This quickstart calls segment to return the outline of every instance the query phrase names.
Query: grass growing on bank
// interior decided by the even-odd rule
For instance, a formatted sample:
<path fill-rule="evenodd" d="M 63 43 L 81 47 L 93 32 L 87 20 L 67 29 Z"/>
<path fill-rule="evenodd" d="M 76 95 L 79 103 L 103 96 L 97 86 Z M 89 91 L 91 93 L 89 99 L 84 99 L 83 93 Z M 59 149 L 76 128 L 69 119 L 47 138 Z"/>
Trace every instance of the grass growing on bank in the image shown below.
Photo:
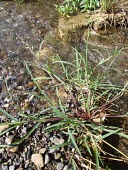
<path fill-rule="evenodd" d="M 75 0 L 77 1 L 69 0 L 64 0 L 62 4 L 63 5 L 56 5 L 56 8 L 58 12 L 62 15 L 66 16 L 70 17 L 69 16 L 74 14 L 78 12 L 88 12 L 90 13 L 96 10 L 97 9 L 101 9 L 102 11 L 107 13 L 108 12 L 113 12 L 114 7 L 115 5 L 118 6 L 118 3 L 121 3 L 116 1 L 117 0 Z"/>
<path fill-rule="evenodd" d="M 127 115 L 120 115 L 120 113 L 116 113 L 116 109 L 112 110 L 116 100 L 120 98 L 126 90 L 127 84 L 122 87 L 118 87 L 114 85 L 106 79 L 106 75 L 109 71 L 111 66 L 115 59 L 121 51 L 118 51 L 118 54 L 110 56 L 106 59 L 101 60 L 97 66 L 93 68 L 88 60 L 88 43 L 86 46 L 85 56 L 74 49 L 75 55 L 75 60 L 71 62 L 61 60 L 59 56 L 56 59 L 51 65 L 44 65 L 40 68 L 46 73 L 47 76 L 37 77 L 33 77 L 32 73 L 27 64 L 25 63 L 26 68 L 32 80 L 38 88 L 38 94 L 34 94 L 42 98 L 47 103 L 47 107 L 43 110 L 37 113 L 30 115 L 26 114 L 23 110 L 19 110 L 20 119 L 15 118 L 0 107 L 0 111 L 11 121 L 4 123 L 0 123 L 0 125 L 9 125 L 8 129 L 4 130 L 0 135 L 1 136 L 15 128 L 20 126 L 24 124 L 32 124 L 33 127 L 21 138 L 8 146 L 13 146 L 18 145 L 30 136 L 31 136 L 34 131 L 39 128 L 41 123 L 51 122 L 51 125 L 45 128 L 45 131 L 60 131 L 68 137 L 66 142 L 58 146 L 53 147 L 59 147 L 71 145 L 73 146 L 73 150 L 69 156 L 69 164 L 71 163 L 75 170 L 82 166 L 86 169 L 95 169 L 100 170 L 100 167 L 104 167 L 102 157 L 106 158 L 106 152 L 102 148 L 103 143 L 104 143 L 114 149 L 120 154 L 122 158 L 117 159 L 128 160 L 128 157 L 118 149 L 106 142 L 106 138 L 114 134 L 118 135 L 125 138 L 128 138 L 128 135 L 124 134 L 122 129 L 114 126 L 110 126 L 104 125 L 104 121 L 108 118 L 115 117 L 124 117 Z M 42 88 L 38 82 L 39 79 L 49 81 L 50 86 L 47 90 Z M 98 68 L 109 60 L 111 60 L 108 67 L 102 72 L 98 72 Z M 55 68 L 58 68 L 61 74 L 57 75 Z M 8 87 L 7 87 L 10 98 L 11 96 Z M 0 147 L 5 147 L 8 145 L 0 145 Z"/>
<path fill-rule="evenodd" d="M 100 0 L 101 8 L 104 12 L 108 12 L 112 11 L 115 4 L 115 0 Z"/>
<path fill-rule="evenodd" d="M 75 0 L 77 1 L 69 0 L 64 0 L 62 4 L 63 5 L 56 5 L 56 8 L 58 12 L 62 15 L 67 16 L 74 14 L 78 12 L 84 12 L 88 11 L 89 12 L 96 9 L 96 8 L 100 6 L 100 4 L 99 0 Z"/>

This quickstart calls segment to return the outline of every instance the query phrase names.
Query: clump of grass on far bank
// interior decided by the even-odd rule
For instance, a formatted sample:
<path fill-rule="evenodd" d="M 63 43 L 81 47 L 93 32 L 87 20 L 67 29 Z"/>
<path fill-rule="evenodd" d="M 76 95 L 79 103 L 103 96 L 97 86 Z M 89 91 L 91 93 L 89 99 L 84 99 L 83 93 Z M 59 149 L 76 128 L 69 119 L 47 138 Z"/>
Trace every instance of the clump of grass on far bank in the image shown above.
<path fill-rule="evenodd" d="M 88 12 L 96 9 L 100 5 L 99 0 L 75 0 L 77 1 L 69 0 L 64 0 L 62 4 L 63 5 L 56 5 L 56 8 L 58 12 L 62 15 L 68 16 L 73 14 L 77 12 L 84 12 L 88 11 Z"/>
<path fill-rule="evenodd" d="M 22 118 L 18 120 L 1 108 L 0 111 L 12 121 L 4 123 L 9 125 L 9 128 L 1 133 L 1 136 L 9 131 L 15 128 L 24 124 L 30 124 L 34 126 L 20 139 L 9 145 L 11 146 L 16 145 L 21 143 L 33 133 L 39 127 L 41 123 L 47 122 L 51 122 L 52 124 L 44 129 L 47 131 L 60 131 L 64 133 L 67 137 L 67 141 L 64 143 L 54 147 L 64 147 L 68 145 L 73 145 L 74 149 L 73 152 L 68 155 L 69 163 L 71 163 L 75 170 L 76 168 L 82 166 L 88 169 L 95 169 L 100 170 L 101 167 L 104 167 L 102 157 L 104 154 L 104 160 L 106 157 L 106 152 L 102 148 L 103 142 L 120 153 L 122 157 L 121 159 L 128 160 L 127 156 L 119 150 L 105 141 L 106 138 L 114 134 L 118 135 L 125 138 L 128 138 L 128 135 L 123 133 L 123 129 L 114 126 L 108 126 L 104 125 L 104 121 L 109 117 L 124 117 L 127 115 L 121 115 L 117 113 L 113 108 L 114 103 L 126 90 L 127 84 L 122 87 L 117 87 L 107 80 L 105 75 L 109 71 L 110 67 L 117 56 L 110 56 L 106 59 L 101 60 L 99 64 L 94 68 L 92 68 L 88 60 L 88 45 L 87 43 L 85 55 L 81 55 L 78 51 L 74 49 L 76 58 L 73 62 L 64 61 L 63 62 L 59 56 L 50 66 L 46 65 L 42 65 L 41 69 L 45 72 L 47 76 L 38 77 L 34 78 L 27 64 L 25 63 L 28 72 L 38 89 L 38 94 L 33 95 L 37 95 L 44 100 L 46 104 L 45 109 L 37 113 L 30 115 L 24 113 L 24 109 L 19 115 Z M 102 73 L 94 74 L 97 68 L 109 60 L 111 59 L 109 66 Z M 38 82 L 39 79 L 49 81 L 49 89 L 41 88 Z M 57 75 L 55 70 L 51 68 L 59 68 L 62 75 Z M 0 147 L 5 147 L 5 145 L 0 145 Z M 52 67 L 53 64 L 56 67 Z"/>
<path fill-rule="evenodd" d="M 104 12 L 110 12 L 111 10 L 111 13 L 115 4 L 116 0 L 100 0 L 101 8 Z"/>
<path fill-rule="evenodd" d="M 77 1 L 69 0 L 64 0 L 62 4 L 63 5 L 56 5 L 56 8 L 57 10 L 61 15 L 68 16 L 75 14 L 78 12 L 88 12 L 90 13 L 96 10 L 96 9 L 100 9 L 104 12 L 106 13 L 111 12 L 115 11 L 114 10 L 114 7 L 117 6 L 122 3 L 121 1 L 113 0 L 75 0 Z M 126 0 L 122 1 L 125 2 L 125 1 Z"/>

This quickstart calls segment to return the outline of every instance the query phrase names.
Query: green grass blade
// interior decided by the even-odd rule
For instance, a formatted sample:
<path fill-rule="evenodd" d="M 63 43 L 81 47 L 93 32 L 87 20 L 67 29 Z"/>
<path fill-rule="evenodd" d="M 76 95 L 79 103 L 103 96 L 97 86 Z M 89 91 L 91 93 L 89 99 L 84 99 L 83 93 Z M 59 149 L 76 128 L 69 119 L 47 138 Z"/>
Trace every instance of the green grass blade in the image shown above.
<path fill-rule="evenodd" d="M 14 121 L 17 121 L 17 119 L 12 116 L 11 115 L 1 108 L 0 107 L 0 112 L 1 112 L 7 117 Z"/>
<path fill-rule="evenodd" d="M 119 129 L 115 130 L 115 133 L 115 134 L 123 137 L 128 139 L 128 135 L 122 132 L 118 132 L 122 130 L 120 127 Z M 112 129 L 103 128 L 103 130 L 107 132 L 112 133 L 114 130 Z"/>
<path fill-rule="evenodd" d="M 74 170 L 79 170 L 76 168 L 76 164 L 73 158 L 72 161 L 71 159 L 72 165 Z"/>
<path fill-rule="evenodd" d="M 44 91 L 45 90 L 42 90 L 37 82 L 33 76 L 27 64 L 25 63 L 27 62 L 24 62 L 27 70 L 29 74 L 31 77 L 31 78 L 41 93 L 42 94 L 43 94 L 46 100 L 50 102 L 51 100 L 50 99 Z"/>
<path fill-rule="evenodd" d="M 15 125 L 7 129 L 0 133 L 0 137 L 1 136 L 13 129 L 17 127 L 19 125 Z M 6 122 L 6 124 L 7 124 L 7 123 Z"/>
<path fill-rule="evenodd" d="M 16 145 L 21 143 L 28 137 L 38 128 L 41 123 L 42 122 L 39 122 L 35 124 L 31 129 L 31 130 L 26 133 L 22 138 L 11 144 L 12 145 Z"/>
<path fill-rule="evenodd" d="M 99 159 L 100 154 L 99 153 L 97 148 L 96 143 L 92 135 L 91 136 L 91 140 L 94 148 L 93 149 L 95 154 L 96 164 L 96 170 L 100 170 Z"/>
<path fill-rule="evenodd" d="M 63 113 L 58 110 L 55 108 L 53 108 L 54 113 L 61 118 L 71 123 L 72 121 L 72 123 L 74 122 Z"/>
<path fill-rule="evenodd" d="M 54 147 L 50 147 L 50 149 L 54 149 L 66 146 L 70 145 L 70 144 L 73 142 L 70 141 L 66 142 L 62 144 L 53 146 Z"/>
<path fill-rule="evenodd" d="M 91 150 L 90 149 L 90 145 L 89 147 L 86 141 L 87 140 L 84 140 L 84 143 L 89 154 L 92 156 Z"/>
<path fill-rule="evenodd" d="M 81 157 L 81 153 L 78 147 L 72 134 L 69 128 L 68 129 L 68 133 L 71 140 L 74 146 L 78 152 Z"/>
<path fill-rule="evenodd" d="M 68 122 L 66 121 L 61 121 L 57 123 L 52 125 L 45 128 L 44 130 L 50 130 L 48 129 L 53 130 L 55 129 L 53 128 L 57 128 L 55 127 L 60 128 L 62 129 L 62 127 L 65 127 L 66 129 L 66 124 L 68 124 Z"/>
<path fill-rule="evenodd" d="M 103 135 L 96 141 L 99 141 L 108 137 L 114 134 L 118 134 L 118 132 L 122 129 L 118 129 L 116 130 L 112 130 L 108 133 L 104 135 Z M 103 128 L 103 130 L 104 130 L 104 129 Z"/>

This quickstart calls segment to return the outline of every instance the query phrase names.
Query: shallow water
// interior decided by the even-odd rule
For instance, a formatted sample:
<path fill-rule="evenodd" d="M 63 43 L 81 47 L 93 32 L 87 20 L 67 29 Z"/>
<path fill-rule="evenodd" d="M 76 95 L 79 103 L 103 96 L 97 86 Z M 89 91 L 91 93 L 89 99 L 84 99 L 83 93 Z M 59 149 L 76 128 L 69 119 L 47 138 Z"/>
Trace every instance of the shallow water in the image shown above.
<path fill-rule="evenodd" d="M 49 3 L 49 1 L 43 0 L 45 1 L 26 3 L 24 4 L 16 3 L 9 1 L 0 1 L 0 44 L 1 60 L 3 56 L 4 53 L 8 57 L 18 57 L 20 56 L 28 58 L 31 56 L 29 50 L 25 48 L 28 47 L 33 49 L 33 51 L 34 51 L 38 50 L 39 46 L 45 35 L 57 25 L 57 15 L 54 9 L 54 7 L 53 3 Z M 56 4 L 57 2 L 54 1 Z"/>

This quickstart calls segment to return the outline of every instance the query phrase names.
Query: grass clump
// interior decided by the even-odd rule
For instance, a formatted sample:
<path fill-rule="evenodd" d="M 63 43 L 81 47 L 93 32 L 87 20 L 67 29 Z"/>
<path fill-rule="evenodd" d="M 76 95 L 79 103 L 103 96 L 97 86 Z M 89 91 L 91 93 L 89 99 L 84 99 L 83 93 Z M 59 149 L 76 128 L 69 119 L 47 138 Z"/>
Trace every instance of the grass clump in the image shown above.
<path fill-rule="evenodd" d="M 106 73 L 109 71 L 110 67 L 117 56 L 114 56 L 114 54 L 106 59 L 101 60 L 97 66 L 93 68 L 88 60 L 88 45 L 87 43 L 85 55 L 83 55 L 74 48 L 75 55 L 76 57 L 74 61 L 70 62 L 64 61 L 58 56 L 56 60 L 50 65 L 52 66 L 46 65 L 41 66 L 41 68 L 46 74 L 45 76 L 39 77 L 34 78 L 27 64 L 25 63 L 28 72 L 32 80 L 38 88 L 38 96 L 44 100 L 47 105 L 44 110 L 34 114 L 30 115 L 26 114 L 22 109 L 19 114 L 20 118 L 19 120 L 8 113 L 4 110 L 0 109 L 1 112 L 11 120 L 10 122 L 2 123 L 0 124 L 8 124 L 9 128 L 1 133 L 1 136 L 11 130 L 24 124 L 32 124 L 32 127 L 23 137 L 8 146 L 18 145 L 21 143 L 33 133 L 42 123 L 51 122 L 51 125 L 45 128 L 45 131 L 61 131 L 66 136 L 67 140 L 62 144 L 54 147 L 59 147 L 71 145 L 73 146 L 73 152 L 69 153 L 68 157 L 69 163 L 76 169 L 80 169 L 77 167 L 83 167 L 86 169 L 95 169 L 99 170 L 104 166 L 101 154 L 106 158 L 106 152 L 102 148 L 102 144 L 104 143 L 110 146 L 111 148 L 116 150 L 123 157 L 118 159 L 128 159 L 128 157 L 123 153 L 110 144 L 106 142 L 106 138 L 114 134 L 118 135 L 122 137 L 128 138 L 128 135 L 124 134 L 122 129 L 114 126 L 110 126 L 104 125 L 104 121 L 109 117 L 124 117 L 127 115 L 120 115 L 120 113 L 116 113 L 116 109 L 112 110 L 116 100 L 120 98 L 126 90 L 127 84 L 122 87 L 118 87 L 114 85 L 106 79 Z M 49 81 L 50 86 L 49 89 L 42 89 L 38 82 L 38 79 Z M 111 61 L 109 65 L 102 73 L 97 71 L 100 66 L 111 59 Z M 57 75 L 55 68 L 58 68 L 61 74 Z M 0 145 L 0 147 L 4 147 L 6 145 Z"/>
<path fill-rule="evenodd" d="M 55 73 L 49 66 L 44 69 L 55 83 L 54 84 L 59 106 L 58 109 L 53 109 L 54 116 L 61 120 L 55 124 L 54 124 L 46 128 L 46 130 L 53 131 L 58 129 L 62 131 L 68 135 L 68 139 L 67 144 L 71 143 L 75 147 L 74 153 L 69 156 L 73 165 L 77 169 L 81 164 L 88 169 L 91 161 L 91 169 L 100 169 L 103 164 L 102 160 L 101 153 L 106 155 L 106 152 L 102 150 L 102 144 L 104 143 L 108 145 L 112 148 L 119 152 L 124 158 L 128 159 L 128 157 L 116 148 L 105 141 L 106 138 L 114 134 L 128 138 L 122 131 L 123 129 L 113 126 L 108 126 L 104 125 L 104 121 L 109 117 L 124 117 L 127 115 L 120 115 L 120 113 L 114 113 L 113 106 L 115 101 L 120 97 L 121 97 L 126 90 L 127 84 L 123 87 L 117 87 L 110 82 L 105 79 L 105 76 L 108 71 L 109 67 L 101 73 L 100 73 L 95 76 L 95 72 L 98 67 L 110 59 L 112 60 L 109 66 L 114 62 L 115 56 L 111 56 L 105 60 L 104 59 L 94 68 L 92 68 L 88 60 L 87 53 L 88 53 L 86 50 L 86 56 L 81 55 L 76 49 L 75 52 L 76 58 L 74 62 L 70 63 L 66 61 L 62 61 L 59 57 L 55 63 L 57 68 L 62 68 L 64 77 L 60 78 Z M 65 104 L 63 96 L 66 97 L 66 104 Z M 63 144 L 66 145 L 66 143 Z M 56 146 L 61 147 L 62 146 Z"/>
<path fill-rule="evenodd" d="M 99 0 L 75 0 L 77 1 L 69 0 L 63 0 L 65 1 L 61 4 L 63 5 L 56 5 L 56 8 L 58 12 L 62 15 L 68 16 L 74 14 L 76 14 L 74 13 L 81 11 L 79 12 L 84 12 L 89 11 L 87 12 L 94 10 L 98 7 L 99 7 Z"/>
<path fill-rule="evenodd" d="M 120 3 L 121 5 L 121 2 L 117 2 L 116 0 L 75 0 L 77 1 L 69 0 L 64 0 L 62 4 L 63 5 L 55 5 L 58 12 L 62 15 L 69 17 L 69 16 L 77 13 L 78 12 L 88 12 L 90 13 L 96 10 L 96 9 L 100 9 L 104 12 L 106 13 L 113 12 L 114 12 L 114 7 L 119 5 L 117 4 Z"/>
<path fill-rule="evenodd" d="M 115 0 L 100 0 L 101 8 L 104 12 L 108 12 L 112 11 L 113 8 L 115 4 Z"/>

